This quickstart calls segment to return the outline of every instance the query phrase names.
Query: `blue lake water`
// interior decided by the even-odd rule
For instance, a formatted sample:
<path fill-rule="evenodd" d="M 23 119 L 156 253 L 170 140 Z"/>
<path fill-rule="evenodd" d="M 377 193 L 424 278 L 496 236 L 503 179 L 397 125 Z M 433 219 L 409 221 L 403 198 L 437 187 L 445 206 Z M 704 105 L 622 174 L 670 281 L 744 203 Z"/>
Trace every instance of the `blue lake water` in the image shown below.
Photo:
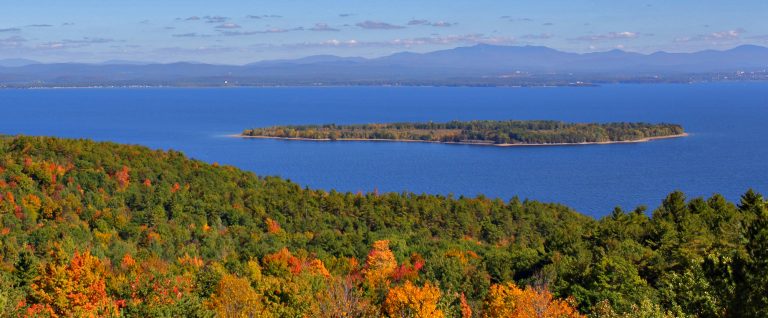
<path fill-rule="evenodd" d="M 508 198 L 515 196 L 565 204 L 594 217 L 608 214 L 615 205 L 630 209 L 643 204 L 655 209 L 666 194 L 679 189 L 694 197 L 721 193 L 733 201 L 750 187 L 766 194 L 768 188 L 768 83 L 722 83 L 686 85 L 612 85 L 590 88 L 424 88 L 407 87 L 182 89 L 88 89 L 0 90 L 0 133 L 86 138 L 178 150 L 203 161 L 230 164 L 263 175 L 278 175 L 310 187 L 348 191 L 403 191 Z M 499 147 L 383 142 L 312 142 L 244 139 L 224 137 L 250 127 L 281 124 L 389 122 L 396 121 L 446 121 L 457 119 L 550 119 L 581 122 L 637 121 L 680 123 L 691 133 L 691 137 L 634 144 L 544 147 Z"/>

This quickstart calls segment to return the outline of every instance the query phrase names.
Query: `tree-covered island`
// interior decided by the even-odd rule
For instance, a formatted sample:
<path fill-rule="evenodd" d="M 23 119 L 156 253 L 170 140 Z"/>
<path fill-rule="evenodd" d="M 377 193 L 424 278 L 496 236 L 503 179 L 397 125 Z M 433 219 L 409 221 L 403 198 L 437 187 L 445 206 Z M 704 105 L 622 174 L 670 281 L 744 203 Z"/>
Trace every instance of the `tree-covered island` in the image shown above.
<path fill-rule="evenodd" d="M 436 123 L 432 122 L 418 123 L 409 122 L 342 125 L 331 124 L 319 125 L 293 125 L 256 128 L 244 130 L 240 136 L 249 137 L 317 140 L 366 140 L 411 141 L 491 145 L 537 145 L 636 142 L 662 138 L 685 136 L 684 128 L 680 125 L 663 123 L 658 124 L 644 123 L 571 123 L 547 120 L 531 120 L 527 121 L 515 120 L 500 121 L 486 120 L 452 121 L 445 123 Z"/>

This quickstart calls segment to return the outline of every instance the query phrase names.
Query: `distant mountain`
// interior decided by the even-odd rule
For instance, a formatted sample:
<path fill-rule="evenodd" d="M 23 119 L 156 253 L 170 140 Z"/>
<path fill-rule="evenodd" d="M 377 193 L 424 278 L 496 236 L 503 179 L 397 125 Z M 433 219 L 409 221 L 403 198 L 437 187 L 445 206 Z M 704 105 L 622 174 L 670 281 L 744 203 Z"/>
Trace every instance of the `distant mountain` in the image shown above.
<path fill-rule="evenodd" d="M 249 66 L 264 66 L 268 65 L 291 64 L 302 64 L 329 63 L 357 63 L 366 61 L 367 59 L 360 57 L 342 57 L 331 55 L 315 55 L 297 59 L 291 59 L 271 60 L 263 61 L 247 64 Z"/>
<path fill-rule="evenodd" d="M 627 74 L 662 73 L 700 73 L 745 70 L 765 70 L 768 66 L 768 48 L 759 46 L 747 45 L 724 51 L 711 50 L 692 53 L 670 53 L 660 52 L 648 55 L 617 50 L 602 52 L 580 54 L 564 52 L 541 46 L 509 46 L 478 45 L 470 47 L 464 47 L 421 54 L 413 53 L 400 53 L 374 60 L 374 62 L 398 66 L 408 65 L 413 66 L 450 68 L 479 71 L 485 73 L 493 71 L 559 72 L 602 73 L 608 72 Z"/>
<path fill-rule="evenodd" d="M 17 58 L 19 59 L 0 59 L 0 67 L 16 67 L 34 64 L 39 64 L 39 62 L 33 60 L 25 59 Z"/>
<path fill-rule="evenodd" d="M 83 64 L 73 63 L 41 64 L 26 60 L 3 60 L 7 64 L 0 64 L 0 86 L 46 85 L 50 86 L 131 85 L 208 86 L 233 85 L 433 85 L 559 85 L 578 82 L 653 81 L 680 81 L 733 79 L 735 76 L 723 76 L 719 74 L 739 74 L 749 72 L 747 79 L 768 79 L 768 47 L 746 45 L 723 51 L 710 50 L 690 53 L 666 53 L 641 54 L 617 50 L 582 54 L 565 52 L 541 46 L 501 46 L 481 44 L 469 47 L 462 47 L 425 53 L 404 52 L 373 59 L 319 55 L 299 59 L 263 61 L 240 66 L 181 62 L 165 64 L 125 61 L 110 61 L 100 64 Z"/>
<path fill-rule="evenodd" d="M 157 63 L 142 61 L 122 60 L 108 60 L 98 64 L 105 65 L 140 65 L 157 64 Z"/>

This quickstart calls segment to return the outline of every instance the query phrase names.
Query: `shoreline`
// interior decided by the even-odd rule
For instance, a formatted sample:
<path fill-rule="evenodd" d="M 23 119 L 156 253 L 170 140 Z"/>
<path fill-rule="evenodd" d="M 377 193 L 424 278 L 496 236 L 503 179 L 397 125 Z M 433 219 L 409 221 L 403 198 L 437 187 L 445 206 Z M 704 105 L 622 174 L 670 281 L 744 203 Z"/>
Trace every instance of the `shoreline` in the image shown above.
<path fill-rule="evenodd" d="M 446 142 L 436 141 L 414 140 L 378 139 L 371 139 L 353 138 L 330 140 L 332 139 L 320 139 L 293 137 L 252 136 L 237 134 L 226 135 L 226 137 L 234 138 L 253 139 L 269 139 L 295 141 L 333 142 L 331 141 L 348 142 L 398 142 L 427 143 L 457 145 L 487 146 L 500 147 L 534 147 L 557 146 L 570 146 L 593 145 L 625 144 L 649 142 L 656 140 L 689 137 L 689 132 L 675 135 L 653 137 L 649 137 L 635 140 L 619 141 L 593 142 L 571 143 L 539 143 L 517 144 L 504 144 L 484 143 L 462 142 Z"/>

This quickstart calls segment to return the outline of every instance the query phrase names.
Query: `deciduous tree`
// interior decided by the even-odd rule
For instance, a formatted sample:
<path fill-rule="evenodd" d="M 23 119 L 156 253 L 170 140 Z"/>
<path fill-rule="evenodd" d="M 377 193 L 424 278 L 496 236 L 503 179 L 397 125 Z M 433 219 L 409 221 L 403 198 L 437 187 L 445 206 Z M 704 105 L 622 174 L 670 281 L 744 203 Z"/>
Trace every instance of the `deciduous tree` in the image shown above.
<path fill-rule="evenodd" d="M 407 280 L 403 285 L 394 287 L 390 289 L 385 300 L 384 305 L 385 310 L 389 317 L 396 318 L 439 318 L 444 317 L 444 313 L 437 306 L 441 296 L 440 290 L 435 286 L 427 282 L 424 286 L 419 287 Z"/>

